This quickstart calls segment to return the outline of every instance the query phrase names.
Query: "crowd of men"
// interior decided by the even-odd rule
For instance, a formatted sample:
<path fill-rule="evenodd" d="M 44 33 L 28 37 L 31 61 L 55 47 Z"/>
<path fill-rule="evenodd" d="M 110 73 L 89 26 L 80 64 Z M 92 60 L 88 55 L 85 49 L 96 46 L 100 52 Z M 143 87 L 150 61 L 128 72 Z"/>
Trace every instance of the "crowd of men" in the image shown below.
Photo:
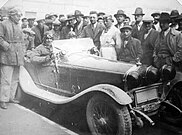
<path fill-rule="evenodd" d="M 102 12 L 90 11 L 89 16 L 84 16 L 79 10 L 75 10 L 74 14 L 70 14 L 65 17 L 64 15 L 49 14 L 45 14 L 45 18 L 21 18 L 22 14 L 20 10 L 14 8 L 9 11 L 9 18 L 7 18 L 0 23 L 0 68 L 1 72 L 0 91 L 0 107 L 6 110 L 8 102 L 19 103 L 14 99 L 17 86 L 19 71 L 19 67 L 24 64 L 24 56 L 27 55 L 32 62 L 45 63 L 53 59 L 51 45 L 53 40 L 59 40 L 75 38 L 92 38 L 98 56 L 113 60 L 123 61 L 131 63 L 141 63 L 147 65 L 152 65 L 160 69 L 164 64 L 173 65 L 178 69 L 181 69 L 182 53 L 182 37 L 181 33 L 182 29 L 182 17 L 177 10 L 172 10 L 170 14 L 166 12 L 160 12 L 151 13 L 151 17 L 145 17 L 145 14 L 142 8 L 139 7 L 135 9 L 133 14 L 135 22 L 130 22 L 130 19 L 123 10 L 118 10 L 115 15 L 108 15 Z M 114 26 L 114 20 L 113 16 L 114 16 L 117 22 Z M 19 25 L 20 18 L 22 22 L 21 27 Z"/>

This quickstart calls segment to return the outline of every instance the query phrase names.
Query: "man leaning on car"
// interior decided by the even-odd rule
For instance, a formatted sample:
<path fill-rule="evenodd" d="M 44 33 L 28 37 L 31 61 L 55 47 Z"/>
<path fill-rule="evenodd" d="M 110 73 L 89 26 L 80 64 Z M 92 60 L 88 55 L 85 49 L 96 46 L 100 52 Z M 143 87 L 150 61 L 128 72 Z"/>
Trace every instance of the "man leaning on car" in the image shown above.
<path fill-rule="evenodd" d="M 16 8 L 12 8 L 9 12 L 9 19 L 6 20 L 1 23 L 0 24 L 0 64 L 1 68 L 0 69 L 1 73 L 0 84 L 0 107 L 3 109 L 7 109 L 7 103 L 10 102 L 14 103 L 18 103 L 18 101 L 14 99 L 19 79 L 19 67 L 24 64 L 24 51 L 23 49 L 25 48 L 23 42 L 23 34 L 19 25 L 20 17 L 21 19 L 22 14 L 20 10 Z"/>

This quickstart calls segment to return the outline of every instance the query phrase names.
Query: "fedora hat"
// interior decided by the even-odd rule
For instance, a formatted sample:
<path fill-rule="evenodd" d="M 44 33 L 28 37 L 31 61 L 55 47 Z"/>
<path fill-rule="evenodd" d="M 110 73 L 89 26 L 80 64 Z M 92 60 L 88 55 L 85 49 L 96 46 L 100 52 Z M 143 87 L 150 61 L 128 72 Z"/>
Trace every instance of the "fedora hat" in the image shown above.
<path fill-rule="evenodd" d="M 104 12 L 100 12 L 97 14 L 99 18 L 99 16 L 104 16 L 106 14 Z"/>
<path fill-rule="evenodd" d="M 161 16 L 160 15 L 160 12 L 155 12 L 150 15 L 153 17 L 157 15 Z"/>
<path fill-rule="evenodd" d="M 118 15 L 124 15 L 122 16 L 126 17 L 126 15 L 123 10 L 118 10 L 116 14 L 114 14 L 115 19 Z"/>
<path fill-rule="evenodd" d="M 75 9 L 74 15 L 75 17 L 80 16 L 85 16 L 80 12 L 82 11 L 76 10 Z"/>
<path fill-rule="evenodd" d="M 132 26 L 131 26 L 127 24 L 123 26 L 120 30 L 121 32 L 125 29 L 127 29 L 132 30 Z"/>
<path fill-rule="evenodd" d="M 162 12 L 159 19 L 159 22 L 166 22 L 170 23 L 171 21 L 170 15 L 166 12 Z"/>
<path fill-rule="evenodd" d="M 137 7 L 134 14 L 132 15 L 146 15 L 143 13 L 143 9 L 141 7 Z"/>
<path fill-rule="evenodd" d="M 144 17 L 143 20 L 144 23 L 149 23 L 153 22 L 154 19 L 150 16 L 146 16 L 148 17 Z"/>
<path fill-rule="evenodd" d="M 172 10 L 170 14 L 171 19 L 174 19 L 178 17 L 179 15 L 179 14 L 178 10 Z"/>
<path fill-rule="evenodd" d="M 17 14 L 22 16 L 22 14 L 21 10 L 16 7 L 14 7 L 10 9 L 8 13 L 9 16 L 12 16 Z"/>

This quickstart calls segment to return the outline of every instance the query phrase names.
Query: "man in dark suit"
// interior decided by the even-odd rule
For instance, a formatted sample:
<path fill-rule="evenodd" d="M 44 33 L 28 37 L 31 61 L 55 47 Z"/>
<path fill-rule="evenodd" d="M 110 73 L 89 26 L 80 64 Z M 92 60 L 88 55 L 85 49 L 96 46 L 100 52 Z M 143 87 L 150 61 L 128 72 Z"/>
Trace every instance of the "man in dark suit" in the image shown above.
<path fill-rule="evenodd" d="M 141 43 L 140 40 L 137 39 L 132 37 L 131 35 L 132 27 L 129 25 L 125 25 L 120 29 L 122 34 L 121 33 L 122 42 L 120 52 L 118 58 L 119 61 L 123 61 L 131 63 L 136 63 L 140 62 L 143 52 L 141 47 Z"/>
<path fill-rule="evenodd" d="M 35 36 L 34 43 L 35 47 L 36 47 L 42 43 L 43 41 L 43 36 L 46 31 L 50 31 L 49 30 L 48 26 L 45 25 L 45 20 L 40 18 L 41 19 L 37 19 L 37 21 L 38 25 L 37 25 L 32 28 L 33 29 L 31 30 L 35 32 Z"/>
<path fill-rule="evenodd" d="M 74 30 L 73 30 L 75 33 L 77 38 L 80 37 L 81 33 L 82 33 L 83 29 L 85 26 L 83 22 L 83 17 L 84 15 L 80 12 L 82 11 L 76 10 L 75 11 L 74 16 L 76 20 L 76 22 L 74 26 Z"/>
<path fill-rule="evenodd" d="M 154 64 L 157 68 L 161 68 L 162 66 L 166 64 L 169 65 L 173 65 L 178 69 L 180 68 L 181 70 L 182 56 L 182 36 L 181 32 L 178 31 L 174 29 L 170 28 L 169 24 L 171 23 L 171 19 L 169 14 L 165 12 L 162 12 L 159 19 L 161 30 L 162 30 L 158 36 L 155 43 L 154 54 L 153 53 L 154 59 Z"/>
<path fill-rule="evenodd" d="M 138 7 L 138 9 L 137 7 L 134 14 L 133 14 L 135 17 L 135 21 L 136 21 L 133 27 L 132 32 L 132 37 L 139 39 L 141 42 L 143 37 L 143 36 L 145 32 L 145 29 L 143 25 L 143 17 L 145 14 L 143 12 L 142 8 Z"/>
<path fill-rule="evenodd" d="M 97 23 L 97 12 L 95 11 L 91 11 L 90 14 L 90 24 L 85 27 L 81 35 L 81 38 L 85 38 L 89 37 L 93 39 L 94 45 L 98 48 L 96 49 L 100 49 L 100 37 L 105 27 L 101 24 Z"/>
<path fill-rule="evenodd" d="M 152 28 L 153 22 L 152 16 L 150 19 L 150 17 L 148 18 L 144 18 L 143 21 L 144 26 L 146 30 L 143 38 L 142 42 L 141 46 L 142 44 L 143 55 L 141 61 L 141 63 L 148 65 L 153 65 L 153 51 L 155 46 L 155 42 L 159 33 L 159 32 L 155 30 Z"/>

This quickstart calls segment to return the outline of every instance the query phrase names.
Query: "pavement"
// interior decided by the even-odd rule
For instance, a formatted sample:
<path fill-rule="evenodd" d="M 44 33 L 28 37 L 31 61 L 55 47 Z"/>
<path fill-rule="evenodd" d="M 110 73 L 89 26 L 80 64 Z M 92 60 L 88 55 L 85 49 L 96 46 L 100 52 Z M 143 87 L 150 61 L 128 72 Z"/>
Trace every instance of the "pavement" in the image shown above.
<path fill-rule="evenodd" d="M 9 108 L 5 110 L 0 108 L 0 135 L 77 135 L 79 134 L 75 133 L 68 129 L 59 125 L 40 115 L 24 107 L 17 104 L 9 104 L 8 107 Z"/>

